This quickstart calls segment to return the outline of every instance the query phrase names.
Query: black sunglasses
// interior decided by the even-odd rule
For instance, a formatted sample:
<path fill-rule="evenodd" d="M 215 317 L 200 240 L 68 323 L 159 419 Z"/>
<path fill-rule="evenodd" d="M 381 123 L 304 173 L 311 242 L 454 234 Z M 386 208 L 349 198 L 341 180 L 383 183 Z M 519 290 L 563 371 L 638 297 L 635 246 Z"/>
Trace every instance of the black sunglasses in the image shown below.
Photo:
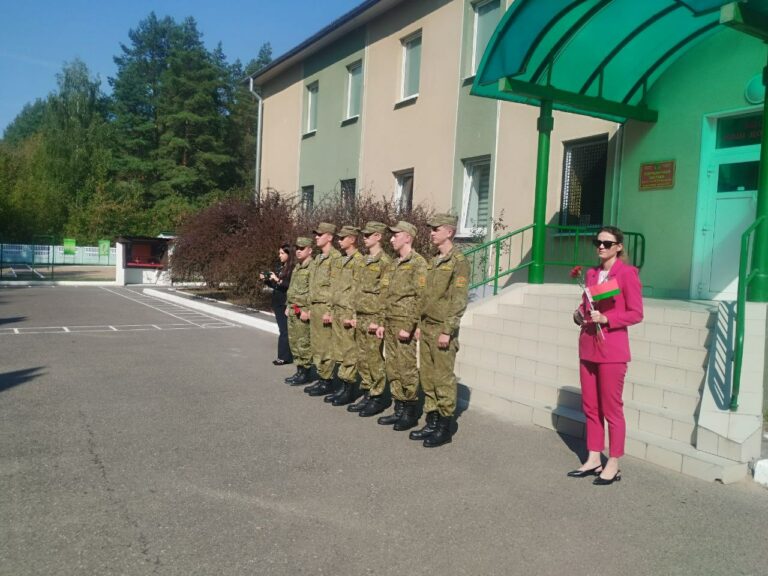
<path fill-rule="evenodd" d="M 609 249 L 615 245 L 620 243 L 619 242 L 606 240 L 593 239 L 592 242 L 593 245 L 598 248 L 602 246 L 607 249 Z"/>

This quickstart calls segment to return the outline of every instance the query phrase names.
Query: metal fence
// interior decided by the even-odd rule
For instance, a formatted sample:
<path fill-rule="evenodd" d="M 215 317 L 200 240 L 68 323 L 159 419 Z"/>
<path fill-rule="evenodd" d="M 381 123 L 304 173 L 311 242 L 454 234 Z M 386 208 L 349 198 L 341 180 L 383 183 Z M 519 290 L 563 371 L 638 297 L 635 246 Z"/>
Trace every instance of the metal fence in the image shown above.
<path fill-rule="evenodd" d="M 4 265 L 15 264 L 42 265 L 116 265 L 116 248 L 111 247 L 108 255 L 100 255 L 98 246 L 76 246 L 74 254 L 65 254 L 63 245 L 56 246 L 33 244 L 0 244 L 0 264 Z"/>

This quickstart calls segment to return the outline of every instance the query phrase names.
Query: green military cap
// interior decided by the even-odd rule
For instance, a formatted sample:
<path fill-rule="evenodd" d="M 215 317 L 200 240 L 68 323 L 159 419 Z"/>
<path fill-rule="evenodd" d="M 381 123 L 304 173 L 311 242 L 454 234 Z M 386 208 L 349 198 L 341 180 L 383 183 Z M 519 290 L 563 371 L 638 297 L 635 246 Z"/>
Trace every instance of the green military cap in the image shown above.
<path fill-rule="evenodd" d="M 363 234 L 379 233 L 383 234 L 387 231 L 388 227 L 387 225 L 381 222 L 375 221 L 368 221 L 362 231 Z"/>
<path fill-rule="evenodd" d="M 349 225 L 344 225 L 339 231 L 336 235 L 341 238 L 349 236 L 355 236 L 359 235 L 360 231 L 358 227 L 353 226 Z"/>
<path fill-rule="evenodd" d="M 408 222 L 402 220 L 397 222 L 396 226 L 390 226 L 390 230 L 394 232 L 404 232 L 408 233 L 411 237 L 415 238 L 417 234 L 417 228 L 412 224 Z"/>
<path fill-rule="evenodd" d="M 449 213 L 439 213 L 433 215 L 428 222 L 428 226 L 435 228 L 442 225 L 447 225 L 455 228 L 457 227 L 458 217 Z"/>
<path fill-rule="evenodd" d="M 295 243 L 295 247 L 300 248 L 305 248 L 312 245 L 312 241 L 310 238 L 304 237 L 298 237 Z"/>
<path fill-rule="evenodd" d="M 336 232 L 336 226 L 333 224 L 325 222 L 320 222 L 317 226 L 313 231 L 313 233 L 318 234 L 330 233 L 333 234 Z"/>

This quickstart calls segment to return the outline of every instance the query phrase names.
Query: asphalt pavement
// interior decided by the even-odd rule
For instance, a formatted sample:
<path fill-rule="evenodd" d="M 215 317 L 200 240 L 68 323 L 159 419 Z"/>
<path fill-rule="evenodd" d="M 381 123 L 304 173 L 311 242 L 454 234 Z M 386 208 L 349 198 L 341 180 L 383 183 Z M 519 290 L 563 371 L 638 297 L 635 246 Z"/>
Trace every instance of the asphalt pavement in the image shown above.
<path fill-rule="evenodd" d="M 581 443 L 541 428 L 500 420 L 470 406 L 460 416 L 453 444 L 427 450 L 400 432 L 330 406 L 282 383 L 292 367 L 274 367 L 275 335 L 144 295 L 140 288 L 60 287 L 0 288 L 0 575 L 308 575 L 597 575 L 768 575 L 768 490 L 748 480 L 730 485 L 702 482 L 629 457 L 622 460 L 623 481 L 603 488 L 564 475 L 578 464 Z"/>

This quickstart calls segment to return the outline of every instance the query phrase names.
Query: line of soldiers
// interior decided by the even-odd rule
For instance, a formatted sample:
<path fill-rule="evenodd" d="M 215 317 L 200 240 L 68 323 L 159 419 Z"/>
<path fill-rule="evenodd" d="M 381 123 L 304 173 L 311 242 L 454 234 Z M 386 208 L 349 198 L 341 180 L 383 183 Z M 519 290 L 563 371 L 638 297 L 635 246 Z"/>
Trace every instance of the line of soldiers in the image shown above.
<path fill-rule="evenodd" d="M 394 413 L 378 418 L 378 424 L 392 425 L 394 430 L 408 430 L 418 425 L 420 414 L 419 385 L 423 391 L 426 421 L 423 427 L 410 433 L 411 440 L 422 440 L 425 447 L 435 447 L 451 442 L 457 399 L 457 380 L 453 371 L 458 347 L 459 323 L 467 305 L 469 264 L 460 250 L 453 246 L 458 218 L 449 214 L 437 214 L 429 221 L 431 241 L 438 253 L 429 263 L 412 248 L 417 230 L 413 224 L 402 220 L 392 227 L 375 221 L 367 222 L 362 232 L 366 255 L 361 254 L 357 246 L 361 230 L 353 226 L 343 226 L 337 233 L 335 224 L 323 222 L 313 231 L 318 254 L 312 258 L 312 240 L 300 236 L 295 243 L 297 261 L 287 295 L 288 332 L 290 345 L 297 368 L 296 373 L 285 380 L 291 386 L 307 385 L 303 390 L 311 396 L 324 396 L 325 401 L 366 418 L 379 414 L 394 402 Z M 393 260 L 382 248 L 388 232 L 396 256 Z M 334 237 L 338 238 L 340 251 L 333 246 Z"/>

